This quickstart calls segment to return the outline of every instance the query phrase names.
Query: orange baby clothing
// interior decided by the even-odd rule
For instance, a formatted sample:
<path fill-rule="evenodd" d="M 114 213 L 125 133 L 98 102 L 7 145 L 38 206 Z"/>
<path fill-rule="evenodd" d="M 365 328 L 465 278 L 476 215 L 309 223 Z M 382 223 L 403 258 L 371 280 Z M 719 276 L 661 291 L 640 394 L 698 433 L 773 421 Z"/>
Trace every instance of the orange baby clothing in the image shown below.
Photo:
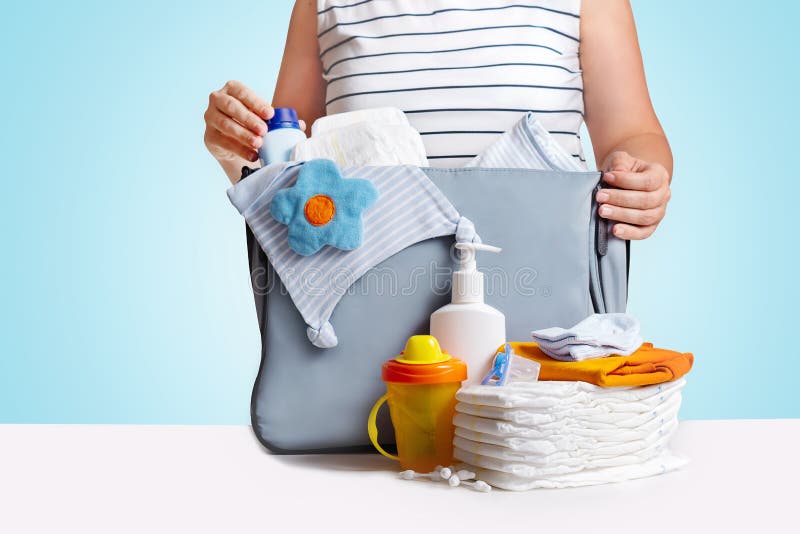
<path fill-rule="evenodd" d="M 578 361 L 565 362 L 552 359 L 541 351 L 535 342 L 512 342 L 510 344 L 516 354 L 539 362 L 541 366 L 538 380 L 549 381 L 582 381 L 605 387 L 626 386 L 639 386 L 657 384 L 674 380 L 683 376 L 691 370 L 694 358 L 692 353 L 683 353 L 661 348 L 655 348 L 652 343 L 645 343 L 637 350 L 629 356 L 614 356 Z"/>

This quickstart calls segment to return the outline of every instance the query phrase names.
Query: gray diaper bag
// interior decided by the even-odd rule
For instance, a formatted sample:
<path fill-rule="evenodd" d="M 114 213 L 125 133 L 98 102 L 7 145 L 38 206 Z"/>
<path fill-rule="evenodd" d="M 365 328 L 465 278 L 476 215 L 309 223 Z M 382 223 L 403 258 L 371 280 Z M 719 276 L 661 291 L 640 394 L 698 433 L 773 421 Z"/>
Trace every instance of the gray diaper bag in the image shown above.
<path fill-rule="evenodd" d="M 335 325 L 338 345 L 321 349 L 308 342 L 305 323 L 249 227 L 247 237 L 250 272 L 262 342 L 260 366 L 252 393 L 251 412 L 253 431 L 262 444 L 275 453 L 301 453 L 359 451 L 371 448 L 367 431 L 367 418 L 372 404 L 386 391 L 380 375 L 383 362 L 398 355 L 411 335 L 427 333 L 430 313 L 449 302 L 450 273 L 456 262 L 452 252 L 453 236 L 436 237 L 413 244 L 381 262 L 355 281 L 333 311 L 331 322 Z M 612 236 L 609 225 L 598 217 L 595 196 L 603 175 L 598 172 L 571 172 L 516 169 L 461 168 L 456 169 L 424 168 L 424 172 L 462 215 L 472 221 L 483 242 L 503 248 L 500 254 L 479 254 L 478 267 L 485 274 L 486 302 L 506 314 L 508 340 L 529 340 L 531 330 L 553 326 L 570 327 L 592 313 L 626 311 L 629 244 Z M 379 419 L 380 437 L 390 443 L 393 436 L 387 412 Z"/>

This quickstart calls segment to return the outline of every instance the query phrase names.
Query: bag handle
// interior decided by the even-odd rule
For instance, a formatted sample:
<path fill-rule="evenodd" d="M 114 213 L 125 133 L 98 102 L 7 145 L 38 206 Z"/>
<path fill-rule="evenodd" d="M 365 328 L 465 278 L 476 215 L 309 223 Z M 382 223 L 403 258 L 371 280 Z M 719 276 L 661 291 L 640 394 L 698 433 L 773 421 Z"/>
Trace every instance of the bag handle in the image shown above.
<path fill-rule="evenodd" d="M 373 445 L 378 451 L 382 455 L 395 461 L 399 461 L 398 456 L 390 454 L 382 448 L 378 442 L 378 431 L 376 423 L 376 418 L 379 410 L 382 404 L 388 400 L 388 394 L 385 394 L 378 399 L 371 409 L 368 419 L 368 432 L 370 440 Z"/>

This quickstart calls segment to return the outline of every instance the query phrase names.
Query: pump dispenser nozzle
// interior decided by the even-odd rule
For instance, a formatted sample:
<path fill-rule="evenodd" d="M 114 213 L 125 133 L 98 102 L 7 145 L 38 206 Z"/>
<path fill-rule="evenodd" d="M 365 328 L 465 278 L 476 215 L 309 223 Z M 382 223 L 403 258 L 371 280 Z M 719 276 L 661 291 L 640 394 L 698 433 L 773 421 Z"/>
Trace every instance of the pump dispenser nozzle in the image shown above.
<path fill-rule="evenodd" d="M 452 299 L 450 303 L 435 311 L 430 317 L 430 332 L 449 353 L 465 362 L 468 368 L 467 384 L 478 384 L 482 378 L 491 369 L 496 351 L 506 340 L 505 317 L 501 312 L 484 302 L 484 274 L 476 269 L 476 251 L 502 252 L 500 248 L 484 244 L 459 242 L 455 245 L 458 250 L 459 268 L 452 273 Z"/>
<path fill-rule="evenodd" d="M 456 304 L 465 303 L 484 303 L 484 275 L 477 270 L 476 255 L 477 250 L 499 253 L 503 249 L 493 246 L 480 243 L 459 243 L 454 244 L 460 253 L 458 270 L 454 271 L 452 282 L 452 303 Z"/>

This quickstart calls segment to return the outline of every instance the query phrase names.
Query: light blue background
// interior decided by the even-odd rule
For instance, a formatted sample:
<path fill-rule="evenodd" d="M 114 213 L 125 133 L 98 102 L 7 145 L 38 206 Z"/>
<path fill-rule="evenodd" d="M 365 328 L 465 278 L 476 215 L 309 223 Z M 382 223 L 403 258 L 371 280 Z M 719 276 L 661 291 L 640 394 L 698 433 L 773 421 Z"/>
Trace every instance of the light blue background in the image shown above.
<path fill-rule="evenodd" d="M 230 78 L 240 79 L 269 99 L 280 60 L 291 2 L 85 2 L 73 7 L 54 2 L 29 2 L 6 6 L 0 23 L 2 128 L 2 313 L 0 320 L 0 422 L 248 424 L 250 387 L 258 365 L 259 340 L 247 275 L 243 223 L 224 195 L 228 181 L 202 146 L 203 114 L 209 93 Z M 642 320 L 647 338 L 659 345 L 695 352 L 696 360 L 682 414 L 685 418 L 763 418 L 800 416 L 796 379 L 800 374 L 796 341 L 796 217 L 800 186 L 795 171 L 798 69 L 795 38 L 799 10 L 795 2 L 638 2 L 634 4 L 652 97 L 675 151 L 676 169 L 669 215 L 653 239 L 633 245 L 630 310 Z"/>

